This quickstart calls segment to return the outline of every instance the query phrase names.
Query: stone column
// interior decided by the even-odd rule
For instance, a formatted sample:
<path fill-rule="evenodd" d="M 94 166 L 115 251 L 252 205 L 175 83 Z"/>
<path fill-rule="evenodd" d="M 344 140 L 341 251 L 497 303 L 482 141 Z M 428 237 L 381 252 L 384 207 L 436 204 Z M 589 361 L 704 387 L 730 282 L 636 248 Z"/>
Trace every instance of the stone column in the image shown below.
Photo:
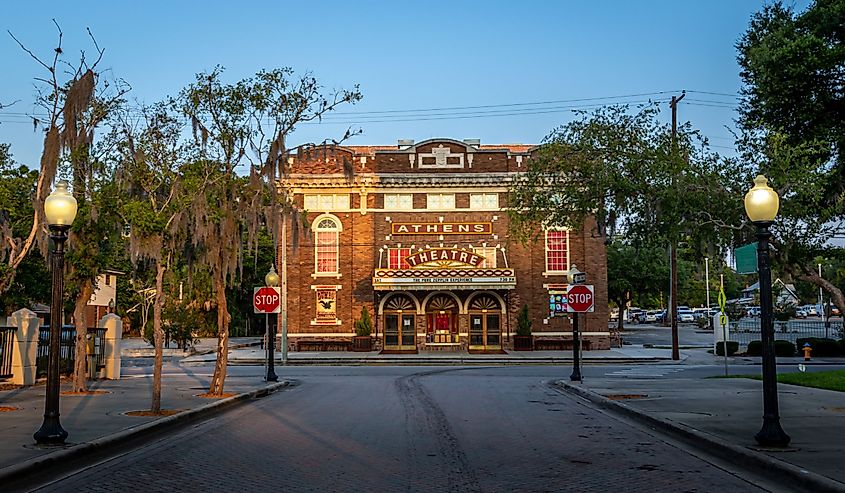
<path fill-rule="evenodd" d="M 17 328 L 12 348 L 12 368 L 13 376 L 12 383 L 27 386 L 35 384 L 36 376 L 36 362 L 39 333 L 39 320 L 35 313 L 23 307 L 8 317 L 8 324 Z"/>
<path fill-rule="evenodd" d="M 121 351 L 122 329 L 122 321 L 118 315 L 111 313 L 104 316 L 99 320 L 99 328 L 106 328 L 104 344 L 105 374 L 105 378 L 115 380 L 120 379 L 121 367 Z"/>

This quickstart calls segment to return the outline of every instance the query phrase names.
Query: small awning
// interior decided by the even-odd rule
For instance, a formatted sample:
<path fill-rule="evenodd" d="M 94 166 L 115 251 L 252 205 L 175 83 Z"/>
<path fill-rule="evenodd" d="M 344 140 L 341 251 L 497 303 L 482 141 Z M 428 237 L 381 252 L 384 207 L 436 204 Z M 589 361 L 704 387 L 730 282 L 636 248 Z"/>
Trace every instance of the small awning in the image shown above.
<path fill-rule="evenodd" d="M 443 290 L 506 289 L 513 289 L 517 286 L 513 269 L 483 268 L 477 269 L 414 269 L 398 270 L 380 269 L 376 270 L 372 282 L 375 290 Z"/>

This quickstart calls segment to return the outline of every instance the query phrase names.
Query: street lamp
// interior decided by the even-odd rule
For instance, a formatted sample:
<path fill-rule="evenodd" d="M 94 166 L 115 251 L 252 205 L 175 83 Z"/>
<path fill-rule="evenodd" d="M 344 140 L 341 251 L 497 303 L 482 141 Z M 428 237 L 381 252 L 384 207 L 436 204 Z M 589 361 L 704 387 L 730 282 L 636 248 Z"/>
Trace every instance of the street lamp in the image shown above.
<path fill-rule="evenodd" d="M 771 273 L 769 255 L 769 239 L 771 235 L 769 228 L 773 223 L 779 209 L 779 199 L 777 193 L 767 185 L 767 179 L 761 174 L 754 179 L 755 186 L 745 195 L 744 204 L 747 215 L 757 228 L 758 248 L 758 267 L 761 316 L 763 399 L 764 409 L 762 429 L 755 435 L 756 442 L 764 446 L 787 446 L 791 439 L 781 428 L 779 421 L 775 351 L 774 350 L 774 338 Z"/>
<path fill-rule="evenodd" d="M 33 436 L 38 444 L 63 444 L 69 434 L 60 425 L 59 401 L 60 383 L 59 377 L 60 333 L 63 309 L 62 310 L 64 255 L 64 244 L 67 239 L 67 233 L 77 213 L 77 200 L 69 193 L 67 181 L 61 180 L 56 184 L 56 188 L 47 198 L 44 205 L 45 215 L 54 245 L 51 257 L 52 285 L 50 328 L 45 411 L 43 423 Z"/>
<path fill-rule="evenodd" d="M 274 359 L 275 333 L 271 333 L 269 319 L 269 314 L 265 314 L 266 320 L 266 335 L 268 348 L 267 357 L 267 366 L 266 381 L 278 381 L 278 378 L 274 370 Z M 266 274 L 264 279 L 266 286 L 275 287 L 279 286 L 279 275 L 277 274 L 273 265 L 271 265 L 270 271 Z"/>

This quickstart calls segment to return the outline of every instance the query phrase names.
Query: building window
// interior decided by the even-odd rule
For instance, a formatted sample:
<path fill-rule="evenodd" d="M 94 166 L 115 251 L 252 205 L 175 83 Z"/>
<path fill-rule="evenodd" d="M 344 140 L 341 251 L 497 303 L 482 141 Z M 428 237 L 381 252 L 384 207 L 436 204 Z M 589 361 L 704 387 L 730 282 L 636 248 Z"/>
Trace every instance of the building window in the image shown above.
<path fill-rule="evenodd" d="M 315 272 L 318 274 L 338 274 L 338 257 L 339 249 L 338 240 L 341 229 L 339 222 L 334 218 L 325 216 L 316 220 L 315 221 L 314 231 L 315 235 Z"/>
<path fill-rule="evenodd" d="M 568 272 L 568 231 L 562 230 L 547 230 L 545 234 L 546 270 L 547 273 L 563 273 Z"/>
<path fill-rule="evenodd" d="M 443 210 L 448 210 L 455 209 L 455 194 L 427 194 L 427 202 L 426 209 Z"/>
<path fill-rule="evenodd" d="M 111 276 L 107 274 L 105 276 L 105 284 L 106 286 L 110 286 L 111 284 Z"/>
<path fill-rule="evenodd" d="M 413 194 L 408 193 L 406 194 L 384 194 L 384 209 L 395 210 L 409 210 L 413 209 Z"/>
<path fill-rule="evenodd" d="M 349 209 L 349 194 L 306 194 L 304 197 L 304 208 L 309 211 L 324 211 L 347 210 Z"/>
<path fill-rule="evenodd" d="M 473 252 L 478 255 L 483 257 L 484 259 L 478 267 L 481 268 L 496 268 L 496 247 L 473 247 Z"/>
<path fill-rule="evenodd" d="M 410 265 L 406 261 L 407 257 L 411 254 L 411 248 L 390 248 L 388 251 L 388 269 L 396 270 L 409 269 Z"/>
<path fill-rule="evenodd" d="M 475 209 L 499 209 L 499 197 L 497 193 L 474 193 L 470 195 L 470 208 Z"/>

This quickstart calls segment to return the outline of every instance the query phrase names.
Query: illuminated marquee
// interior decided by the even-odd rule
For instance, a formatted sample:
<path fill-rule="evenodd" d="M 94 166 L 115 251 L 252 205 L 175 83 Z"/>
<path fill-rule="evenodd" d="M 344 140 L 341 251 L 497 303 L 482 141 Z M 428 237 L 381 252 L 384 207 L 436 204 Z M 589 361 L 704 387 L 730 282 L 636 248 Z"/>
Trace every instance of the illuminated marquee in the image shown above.
<path fill-rule="evenodd" d="M 405 260 L 411 268 L 415 267 L 419 265 L 433 263 L 438 265 L 445 266 L 456 264 L 463 264 L 477 267 L 481 265 L 484 260 L 484 257 L 469 251 L 455 249 L 437 248 L 418 252 L 407 257 Z"/>
<path fill-rule="evenodd" d="M 393 223 L 391 226 L 391 234 L 396 235 L 414 235 L 418 234 L 443 235 L 492 234 L 492 222 L 452 223 L 437 223 Z"/>

